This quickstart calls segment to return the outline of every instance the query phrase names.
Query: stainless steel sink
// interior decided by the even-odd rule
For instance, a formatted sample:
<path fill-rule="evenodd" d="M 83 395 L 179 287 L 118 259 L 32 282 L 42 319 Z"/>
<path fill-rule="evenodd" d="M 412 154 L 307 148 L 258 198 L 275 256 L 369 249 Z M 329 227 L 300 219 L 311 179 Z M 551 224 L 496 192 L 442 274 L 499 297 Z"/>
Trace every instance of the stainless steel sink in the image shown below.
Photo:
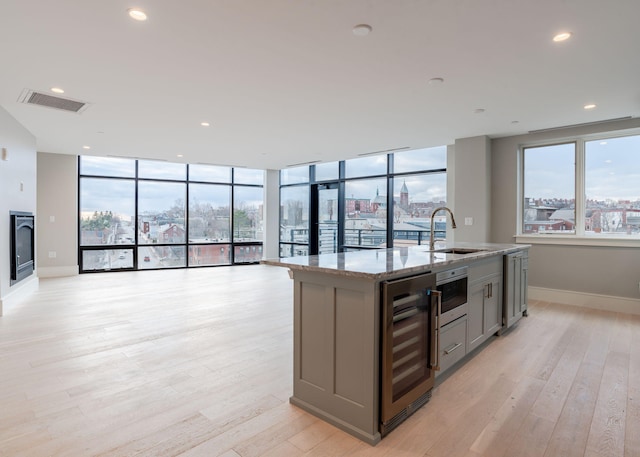
<path fill-rule="evenodd" d="M 486 249 L 464 248 L 448 248 L 444 249 L 434 250 L 433 252 L 439 253 L 452 254 L 469 254 L 486 251 Z"/>

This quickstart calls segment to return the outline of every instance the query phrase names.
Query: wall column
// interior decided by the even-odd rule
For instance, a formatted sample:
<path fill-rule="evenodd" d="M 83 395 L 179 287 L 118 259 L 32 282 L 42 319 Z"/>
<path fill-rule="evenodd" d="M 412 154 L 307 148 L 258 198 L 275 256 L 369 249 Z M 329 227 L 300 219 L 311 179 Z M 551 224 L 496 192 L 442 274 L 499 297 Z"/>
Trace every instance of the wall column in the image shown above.
<path fill-rule="evenodd" d="M 279 221 L 280 217 L 279 200 L 279 170 L 266 170 L 265 174 L 264 193 L 264 225 L 263 258 L 268 259 L 275 259 L 279 258 Z"/>
<path fill-rule="evenodd" d="M 454 176 L 452 183 L 453 191 L 447 199 L 456 217 L 457 228 L 452 234 L 455 242 L 489 242 L 491 225 L 491 160 L 490 139 L 486 136 L 456 139 L 453 154 L 453 160 L 447 164 L 453 167 L 448 169 L 448 177 Z"/>

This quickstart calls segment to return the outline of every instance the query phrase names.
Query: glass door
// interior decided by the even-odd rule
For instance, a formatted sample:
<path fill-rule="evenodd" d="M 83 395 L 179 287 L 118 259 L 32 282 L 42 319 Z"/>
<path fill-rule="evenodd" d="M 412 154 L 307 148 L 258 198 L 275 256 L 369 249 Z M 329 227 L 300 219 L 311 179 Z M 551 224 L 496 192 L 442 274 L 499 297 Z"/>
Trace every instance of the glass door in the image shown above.
<path fill-rule="evenodd" d="M 328 184 L 321 184 L 317 185 L 316 196 L 317 205 L 316 214 L 315 235 L 317 242 L 317 254 L 335 253 L 338 252 L 338 219 L 339 215 L 338 206 L 338 196 L 339 188 L 338 183 L 332 183 Z"/>

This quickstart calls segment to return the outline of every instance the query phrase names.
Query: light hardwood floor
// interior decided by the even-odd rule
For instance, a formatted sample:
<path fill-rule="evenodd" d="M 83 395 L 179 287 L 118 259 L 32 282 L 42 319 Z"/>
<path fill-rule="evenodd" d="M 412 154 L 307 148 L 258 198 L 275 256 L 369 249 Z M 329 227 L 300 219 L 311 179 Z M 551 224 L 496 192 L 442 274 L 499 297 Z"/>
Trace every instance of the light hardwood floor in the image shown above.
<path fill-rule="evenodd" d="M 490 343 L 434 389 L 433 399 L 373 448 L 287 403 L 292 390 L 292 284 L 285 269 L 258 265 L 244 267 L 80 275 L 74 278 L 42 279 L 38 293 L 10 307 L 0 319 L 0 455 L 5 456 L 385 456 L 469 457 L 564 456 L 640 456 L 640 317 L 538 302 L 530 302 L 530 316 Z"/>

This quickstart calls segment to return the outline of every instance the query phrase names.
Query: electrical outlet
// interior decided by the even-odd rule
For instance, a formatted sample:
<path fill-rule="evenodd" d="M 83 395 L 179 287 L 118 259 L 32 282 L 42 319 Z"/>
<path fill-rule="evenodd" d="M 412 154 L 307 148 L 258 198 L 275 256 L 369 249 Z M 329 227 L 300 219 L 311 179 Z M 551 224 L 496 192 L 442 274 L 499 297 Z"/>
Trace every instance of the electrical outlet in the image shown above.
<path fill-rule="evenodd" d="M 473 217 L 465 217 L 464 221 L 465 223 L 465 225 L 469 226 L 473 225 Z"/>
<path fill-rule="evenodd" d="M 55 252 L 57 251 L 49 251 L 48 253 L 48 257 L 51 258 L 56 258 L 57 253 Z"/>
<path fill-rule="evenodd" d="M 54 223 L 55 221 L 55 216 L 51 215 L 49 218 L 50 223 Z"/>

